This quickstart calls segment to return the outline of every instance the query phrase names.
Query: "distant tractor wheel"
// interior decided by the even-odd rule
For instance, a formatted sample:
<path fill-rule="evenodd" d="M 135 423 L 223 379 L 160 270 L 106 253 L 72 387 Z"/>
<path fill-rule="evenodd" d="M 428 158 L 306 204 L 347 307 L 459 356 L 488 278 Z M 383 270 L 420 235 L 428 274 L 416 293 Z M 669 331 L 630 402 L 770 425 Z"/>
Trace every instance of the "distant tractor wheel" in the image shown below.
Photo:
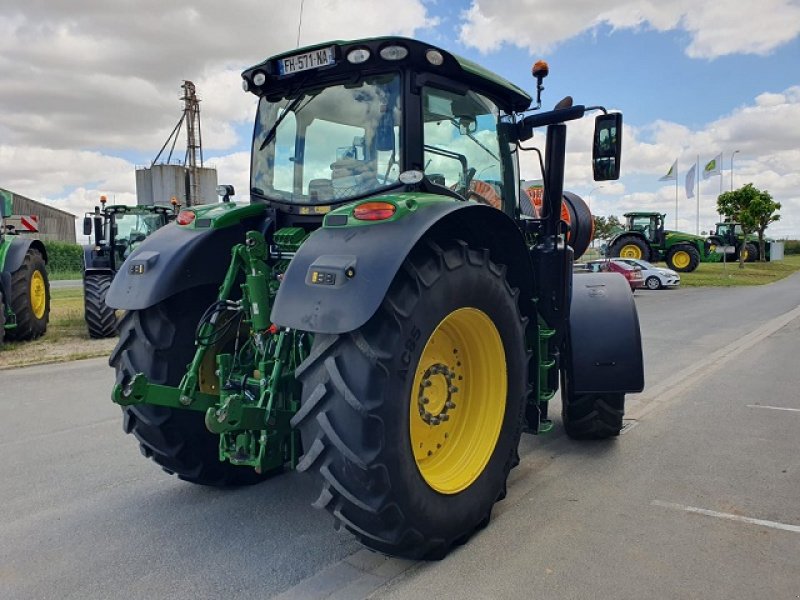
<path fill-rule="evenodd" d="M 50 295 L 49 282 L 44 259 L 40 251 L 34 248 L 29 248 L 20 267 L 11 274 L 11 282 L 6 301 L 16 317 L 16 327 L 7 330 L 6 337 L 10 340 L 30 340 L 40 337 L 46 332 L 50 310 Z"/>
<path fill-rule="evenodd" d="M 745 262 L 753 262 L 758 260 L 758 250 L 755 245 L 751 243 L 747 243 L 742 247 L 741 251 Z"/>
<path fill-rule="evenodd" d="M 297 469 L 316 472 L 322 488 L 314 506 L 325 509 L 367 546 L 384 553 L 411 558 L 440 558 L 488 522 L 494 504 L 505 496 L 508 473 L 518 462 L 517 448 L 522 428 L 527 371 L 524 320 L 517 305 L 517 293 L 505 280 L 505 269 L 490 262 L 488 250 L 475 250 L 460 242 L 443 248 L 431 243 L 415 249 L 399 272 L 377 313 L 361 329 L 342 335 L 316 335 L 310 356 L 295 372 L 303 387 L 301 407 L 291 423 L 301 431 L 305 452 Z"/>
<path fill-rule="evenodd" d="M 127 311 L 119 322 L 120 338 L 109 359 L 109 364 L 116 369 L 117 382 L 124 385 L 137 373 L 144 373 L 151 383 L 177 387 L 195 351 L 195 330 L 202 313 L 216 298 L 216 286 L 192 289 L 167 299 L 147 309 Z M 157 463 L 167 472 L 192 483 L 214 486 L 232 486 L 253 484 L 265 479 L 251 468 L 238 466 L 219 461 L 219 437 L 209 432 L 204 424 L 204 412 L 174 409 L 151 405 L 134 405 L 123 409 L 124 415 L 123 427 L 126 433 L 132 433 L 138 440 L 142 454 Z"/>
<path fill-rule="evenodd" d="M 639 238 L 634 236 L 622 236 L 612 244 L 609 252 L 609 256 L 633 259 L 647 260 L 649 256 L 649 248 L 646 242 Z"/>
<path fill-rule="evenodd" d="M 645 282 L 646 287 L 651 290 L 659 290 L 662 286 L 661 282 L 659 278 L 655 276 L 649 276 Z"/>
<path fill-rule="evenodd" d="M 110 274 L 87 274 L 84 279 L 84 297 L 85 319 L 90 337 L 95 339 L 112 337 L 117 334 L 117 318 L 114 310 L 106 305 L 105 298 L 113 278 Z"/>
<path fill-rule="evenodd" d="M 666 258 L 666 262 L 669 268 L 679 272 L 691 272 L 696 269 L 700 261 L 700 256 L 698 251 L 694 246 L 688 245 L 678 245 L 671 248 L 667 251 Z"/>

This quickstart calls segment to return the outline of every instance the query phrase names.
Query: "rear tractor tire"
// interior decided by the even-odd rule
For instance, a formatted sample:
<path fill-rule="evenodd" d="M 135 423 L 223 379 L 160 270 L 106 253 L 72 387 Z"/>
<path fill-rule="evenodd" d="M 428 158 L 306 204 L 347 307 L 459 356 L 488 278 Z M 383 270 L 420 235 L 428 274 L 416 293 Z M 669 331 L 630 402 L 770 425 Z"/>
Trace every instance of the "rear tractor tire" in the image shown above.
<path fill-rule="evenodd" d="M 757 248 L 754 244 L 750 243 L 746 243 L 741 247 L 741 251 L 744 253 L 744 262 L 752 262 L 757 261 L 759 257 L 759 253 Z"/>
<path fill-rule="evenodd" d="M 106 305 L 105 297 L 113 279 L 113 275 L 102 273 L 104 274 L 89 274 L 84 277 L 84 294 L 85 316 L 89 336 L 94 339 L 113 337 L 118 333 L 116 315 L 114 310 Z"/>
<path fill-rule="evenodd" d="M 144 310 L 128 310 L 119 322 L 120 338 L 109 359 L 109 364 L 116 369 L 117 382 L 124 385 L 137 373 L 144 373 L 151 383 L 177 386 L 194 354 L 195 329 L 203 311 L 216 299 L 216 288 L 192 288 Z M 166 472 L 193 483 L 212 486 L 227 486 L 248 485 L 261 481 L 264 477 L 248 467 L 236 466 L 218 459 L 219 437 L 208 431 L 205 425 L 203 412 L 146 405 L 123 407 L 124 418 L 123 429 L 137 438 L 142 454 L 162 467 Z"/>
<path fill-rule="evenodd" d="M 380 552 L 409 558 L 438 559 L 488 523 L 494 503 L 505 496 L 508 473 L 519 462 L 517 448 L 523 424 L 528 358 L 525 345 L 525 322 L 517 303 L 518 291 L 508 286 L 504 268 L 491 262 L 488 250 L 471 249 L 461 241 L 444 247 L 422 242 L 407 258 L 376 314 L 360 329 L 341 335 L 316 335 L 310 356 L 295 372 L 303 387 L 301 408 L 291 422 L 301 430 L 305 452 L 297 469 L 316 473 L 321 491 L 313 506 L 327 510 L 365 545 Z"/>
<path fill-rule="evenodd" d="M 691 272 L 696 269 L 700 261 L 700 256 L 698 250 L 693 246 L 685 244 L 674 246 L 667 251 L 665 261 L 668 267 L 679 272 Z"/>
<path fill-rule="evenodd" d="M 650 252 L 649 247 L 645 241 L 635 236 L 629 235 L 625 235 L 616 240 L 612 245 L 609 250 L 608 256 L 635 259 L 648 260 Z"/>
<path fill-rule="evenodd" d="M 17 326 L 6 331 L 6 339 L 11 340 L 31 340 L 42 336 L 46 331 L 49 319 L 50 307 L 50 287 L 44 259 L 41 253 L 36 248 L 29 248 L 19 268 L 11 274 L 11 283 L 7 295 L 6 301 L 15 315 Z"/>

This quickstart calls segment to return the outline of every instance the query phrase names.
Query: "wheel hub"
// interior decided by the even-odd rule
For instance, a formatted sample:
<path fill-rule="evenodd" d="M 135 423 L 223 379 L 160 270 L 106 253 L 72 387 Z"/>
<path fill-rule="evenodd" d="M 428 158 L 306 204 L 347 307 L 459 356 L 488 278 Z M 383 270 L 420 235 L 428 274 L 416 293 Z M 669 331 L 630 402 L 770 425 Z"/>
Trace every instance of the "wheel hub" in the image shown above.
<path fill-rule="evenodd" d="M 486 313 L 474 308 L 460 308 L 447 315 L 431 334 L 420 356 L 410 394 L 409 428 L 411 449 L 420 474 L 431 488 L 442 494 L 455 494 L 470 486 L 485 468 L 494 450 L 504 418 L 507 388 L 505 352 L 498 330 Z"/>

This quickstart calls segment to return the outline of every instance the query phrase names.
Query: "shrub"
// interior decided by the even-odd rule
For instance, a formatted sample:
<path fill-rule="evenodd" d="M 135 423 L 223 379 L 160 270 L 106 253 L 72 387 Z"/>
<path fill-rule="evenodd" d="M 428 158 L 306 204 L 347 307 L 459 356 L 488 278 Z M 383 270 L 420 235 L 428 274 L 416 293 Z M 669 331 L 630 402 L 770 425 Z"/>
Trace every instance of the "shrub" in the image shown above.
<path fill-rule="evenodd" d="M 82 271 L 82 264 L 83 250 L 81 246 L 73 243 L 47 240 L 42 242 L 44 243 L 48 257 L 48 272 L 53 273 L 63 272 L 78 273 Z"/>
<path fill-rule="evenodd" d="M 795 255 L 800 254 L 800 240 L 784 240 L 784 253 L 787 255 Z"/>

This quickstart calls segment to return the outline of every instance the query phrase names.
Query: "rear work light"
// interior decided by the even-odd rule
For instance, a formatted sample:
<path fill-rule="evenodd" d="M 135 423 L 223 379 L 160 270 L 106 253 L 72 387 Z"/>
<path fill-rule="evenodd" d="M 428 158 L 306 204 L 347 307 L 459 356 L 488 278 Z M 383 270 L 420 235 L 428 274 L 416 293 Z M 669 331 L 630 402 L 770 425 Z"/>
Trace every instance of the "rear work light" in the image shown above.
<path fill-rule="evenodd" d="M 389 219 L 396 213 L 396 205 L 386 202 L 367 202 L 356 206 L 352 214 L 355 219 L 367 221 L 376 221 Z"/>
<path fill-rule="evenodd" d="M 193 211 L 188 211 L 184 210 L 179 213 L 176 219 L 177 224 L 182 225 L 187 225 L 191 224 L 194 220 L 196 216 Z"/>

